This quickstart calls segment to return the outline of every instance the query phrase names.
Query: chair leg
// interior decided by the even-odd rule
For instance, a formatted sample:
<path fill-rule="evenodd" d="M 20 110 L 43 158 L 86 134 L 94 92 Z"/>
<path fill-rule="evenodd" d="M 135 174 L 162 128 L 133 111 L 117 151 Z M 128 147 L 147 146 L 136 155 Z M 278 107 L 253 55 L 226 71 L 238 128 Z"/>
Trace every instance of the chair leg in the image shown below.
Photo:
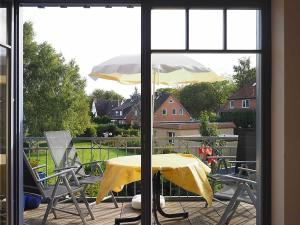
<path fill-rule="evenodd" d="M 60 176 L 57 180 L 54 188 L 49 201 L 45 214 L 41 225 L 45 225 L 47 221 L 49 213 L 53 210 L 53 206 L 55 199 L 56 192 L 60 181 Z"/>
<path fill-rule="evenodd" d="M 247 184 L 245 184 L 246 186 L 245 187 L 246 191 L 250 198 L 255 208 L 257 209 L 257 200 L 250 188 L 251 187 Z"/>
<path fill-rule="evenodd" d="M 83 215 L 76 199 L 67 179 L 66 178 L 65 176 L 63 179 L 63 181 L 72 199 L 73 203 L 74 203 L 80 217 L 84 225 L 87 225 Z"/>
<path fill-rule="evenodd" d="M 113 202 L 115 206 L 115 208 L 118 208 L 119 207 L 114 195 L 112 191 L 110 191 L 111 197 Z"/>
<path fill-rule="evenodd" d="M 226 224 L 230 224 L 229 223 L 233 216 L 236 211 L 236 210 L 238 207 L 240 203 L 240 201 L 236 201 L 236 202 L 232 208 L 230 213 L 227 218 L 226 223 Z"/>
<path fill-rule="evenodd" d="M 81 198 L 84 202 L 87 208 L 92 220 L 95 220 L 95 218 L 90 207 L 90 205 L 87 200 L 85 196 L 85 195 L 84 191 L 80 191 L 81 195 Z"/>
<path fill-rule="evenodd" d="M 222 216 L 218 224 L 219 225 L 223 225 L 229 222 L 228 218 L 234 214 L 231 214 L 235 207 L 236 202 L 239 196 L 244 190 L 244 184 L 240 184 L 234 194 L 225 210 L 225 211 Z"/>
<path fill-rule="evenodd" d="M 53 206 L 53 201 L 55 200 L 51 199 L 48 204 L 47 208 L 42 221 L 41 225 L 45 225 L 47 221 L 48 217 L 49 214 Z"/>
<path fill-rule="evenodd" d="M 54 216 L 55 219 L 59 218 L 57 216 L 57 214 L 54 208 L 57 206 L 58 200 L 59 199 L 55 199 L 53 203 L 52 212 Z"/>

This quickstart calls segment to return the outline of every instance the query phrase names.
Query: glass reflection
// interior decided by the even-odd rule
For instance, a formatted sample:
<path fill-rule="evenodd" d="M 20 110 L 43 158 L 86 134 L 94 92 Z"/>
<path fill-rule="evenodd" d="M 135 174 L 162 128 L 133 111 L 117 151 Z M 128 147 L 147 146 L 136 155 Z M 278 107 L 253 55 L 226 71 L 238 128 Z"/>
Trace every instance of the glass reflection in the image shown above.
<path fill-rule="evenodd" d="M 7 9 L 5 8 L 0 8 L 0 43 L 2 43 L 6 44 L 7 42 Z"/>
<path fill-rule="evenodd" d="M 8 64 L 8 53 L 6 49 L 0 47 L 0 224 L 5 224 L 6 218 L 6 142 L 7 126 L 6 122 L 7 110 L 7 103 L 6 98 L 7 100 L 6 88 L 7 84 Z"/>

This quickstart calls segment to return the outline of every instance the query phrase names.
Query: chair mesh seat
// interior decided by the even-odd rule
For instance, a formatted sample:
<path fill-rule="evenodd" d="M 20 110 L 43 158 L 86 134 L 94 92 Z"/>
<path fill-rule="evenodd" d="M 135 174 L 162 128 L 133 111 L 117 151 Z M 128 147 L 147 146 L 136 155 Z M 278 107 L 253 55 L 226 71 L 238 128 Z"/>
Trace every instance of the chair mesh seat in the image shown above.
<path fill-rule="evenodd" d="M 221 192 L 217 192 L 214 194 L 214 198 L 221 200 L 231 200 L 232 196 L 233 196 L 237 189 L 237 186 L 235 186 L 223 185 Z M 251 200 L 249 196 L 246 192 L 243 192 L 238 198 L 239 201 L 244 202 L 250 204 L 251 204 Z"/>
<path fill-rule="evenodd" d="M 103 177 L 104 176 L 98 175 L 100 176 L 89 176 L 79 179 L 79 183 L 82 184 L 94 184 L 101 181 Z"/>
<path fill-rule="evenodd" d="M 56 192 L 56 196 L 64 196 L 69 194 L 68 190 L 67 190 L 66 186 L 62 185 L 58 185 L 57 191 Z M 54 186 L 50 186 L 44 189 L 44 193 L 46 198 L 50 198 L 52 193 L 54 189 Z M 82 189 L 82 187 L 75 186 L 71 186 L 72 191 L 73 193 Z"/>

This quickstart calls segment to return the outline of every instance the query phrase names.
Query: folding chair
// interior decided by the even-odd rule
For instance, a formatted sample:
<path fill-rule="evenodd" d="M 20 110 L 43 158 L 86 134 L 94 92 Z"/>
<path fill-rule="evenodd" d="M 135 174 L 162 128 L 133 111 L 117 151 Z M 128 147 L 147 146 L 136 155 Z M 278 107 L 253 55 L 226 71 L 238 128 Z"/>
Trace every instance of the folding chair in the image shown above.
<path fill-rule="evenodd" d="M 56 210 L 57 211 L 79 216 L 81 219 L 83 224 L 86 225 L 86 221 L 77 201 L 75 194 L 80 192 L 80 196 L 84 201 L 84 202 L 89 214 L 93 220 L 95 219 L 91 210 L 88 202 L 83 191 L 84 187 L 80 184 L 77 178 L 73 169 L 66 169 L 44 178 L 39 178 L 37 171 L 43 166 L 39 166 L 32 168 L 29 162 L 25 153 L 24 153 L 24 161 L 23 165 L 24 173 L 24 192 L 34 195 L 41 196 L 48 204 L 47 208 L 45 213 L 41 224 L 45 225 L 48 217 L 50 213 L 53 213 L 54 217 L 57 218 Z M 78 213 L 71 212 L 61 208 L 57 208 L 58 203 L 62 203 L 70 200 L 71 199 L 66 197 L 70 196 L 72 201 L 73 202 Z M 45 186 L 44 182 L 54 178 L 56 178 L 55 185 L 49 185 Z M 72 176 L 73 180 L 73 185 L 70 184 L 67 178 L 68 175 Z"/>
<path fill-rule="evenodd" d="M 55 165 L 56 171 L 58 171 L 69 168 L 76 168 L 75 173 L 78 179 L 80 184 L 84 185 L 84 192 L 88 185 L 95 184 L 102 181 L 103 175 L 103 171 L 101 165 L 106 161 L 94 161 L 86 163 L 81 163 L 78 157 L 77 152 L 73 144 L 71 135 L 69 131 L 49 131 L 44 133 L 47 140 L 48 146 Z M 110 196 L 105 198 L 111 198 L 116 208 L 118 208 L 117 202 L 112 192 L 110 192 Z M 91 169 L 91 173 L 87 174 L 84 169 L 85 165 L 90 165 Z M 97 168 L 99 174 L 95 174 L 96 168 Z"/>
<path fill-rule="evenodd" d="M 249 204 L 252 204 L 257 210 L 257 204 L 256 185 L 257 185 L 256 181 L 240 178 L 233 176 L 227 175 L 223 176 L 234 181 L 237 183 L 237 187 L 235 191 L 232 196 L 232 197 L 223 214 L 218 224 L 218 225 L 222 225 L 229 224 L 230 221 L 236 210 L 241 202 L 245 202 Z"/>
<path fill-rule="evenodd" d="M 213 182 L 214 200 L 224 204 L 223 200 L 230 200 L 223 215 L 222 216 L 218 225 L 228 224 L 240 203 L 240 202 L 244 202 L 255 206 L 255 208 L 257 207 L 256 192 L 256 134 L 255 129 L 248 128 L 246 129 L 239 129 L 238 132 L 239 137 L 238 140 L 236 160 L 234 161 L 229 161 L 225 158 L 219 157 L 218 160 L 216 169 L 210 177 Z M 220 190 L 215 190 L 215 182 L 220 182 L 222 186 Z"/>
<path fill-rule="evenodd" d="M 231 179 L 231 177 L 245 178 L 246 179 L 255 180 L 256 174 L 256 134 L 255 129 L 248 128 L 246 129 L 239 129 L 238 132 L 239 135 L 237 149 L 236 161 L 229 161 L 228 162 L 226 158 L 218 157 L 217 168 L 214 173 L 209 176 L 213 181 L 212 185 L 215 190 L 215 182 L 221 182 L 222 186 L 221 190 L 214 192 L 214 200 L 230 200 L 235 192 L 237 188 L 236 180 Z M 229 177 L 223 175 L 231 175 Z"/>

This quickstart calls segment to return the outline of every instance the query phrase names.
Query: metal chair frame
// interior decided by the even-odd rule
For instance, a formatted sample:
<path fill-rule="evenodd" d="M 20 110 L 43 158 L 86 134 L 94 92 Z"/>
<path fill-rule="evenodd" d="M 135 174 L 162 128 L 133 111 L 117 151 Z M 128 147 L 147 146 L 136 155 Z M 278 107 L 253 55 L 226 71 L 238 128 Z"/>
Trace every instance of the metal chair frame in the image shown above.
<path fill-rule="evenodd" d="M 94 168 L 98 168 L 101 176 L 103 176 L 104 172 L 101 166 L 106 161 L 101 160 L 97 161 L 93 161 L 85 163 L 81 163 L 78 157 L 76 148 L 74 147 L 71 135 L 69 131 L 49 131 L 44 133 L 45 134 L 50 152 L 55 165 L 55 171 L 59 171 L 70 168 L 75 169 L 75 174 L 80 182 L 84 187 L 84 193 L 89 184 L 94 184 L 101 181 L 101 177 L 96 181 L 88 182 L 85 181 L 95 175 L 87 175 L 84 170 L 84 166 L 89 165 Z M 66 146 L 59 147 L 65 152 L 60 159 L 59 158 L 60 162 L 57 161 L 56 149 L 52 145 L 51 140 L 53 133 L 56 137 L 64 137 Z M 110 191 L 110 195 L 103 199 L 105 200 L 111 198 L 114 204 L 115 208 L 118 208 L 118 204 L 112 191 Z M 73 182 L 70 178 L 68 182 Z M 91 205 L 93 204 L 95 203 L 91 203 Z"/>
<path fill-rule="evenodd" d="M 27 169 L 29 173 L 25 179 L 30 179 L 34 182 L 28 184 L 28 180 L 24 180 L 24 192 L 27 193 L 40 196 L 46 201 L 48 205 L 41 224 L 44 225 L 46 224 L 49 214 L 52 213 L 56 219 L 57 217 L 56 211 L 58 211 L 78 216 L 81 218 L 83 224 L 86 225 L 87 224 L 84 218 L 84 216 L 81 210 L 76 197 L 75 194 L 79 192 L 81 197 L 84 201 L 84 202 L 89 214 L 93 221 L 95 218 L 88 202 L 83 191 L 84 187 L 80 184 L 77 178 L 73 169 L 66 169 L 44 178 L 39 178 L 36 170 L 41 168 L 42 166 L 32 168 L 29 163 L 26 155 L 24 152 L 24 166 L 25 170 Z M 65 202 L 70 200 L 71 199 L 75 206 L 77 213 L 72 212 L 61 208 L 57 208 L 57 204 Z M 55 185 L 45 187 L 44 182 L 54 178 L 56 178 Z M 75 185 L 71 185 L 66 176 L 72 176 Z M 49 190 L 48 195 L 45 191 Z M 70 198 L 66 197 L 70 196 Z"/>

